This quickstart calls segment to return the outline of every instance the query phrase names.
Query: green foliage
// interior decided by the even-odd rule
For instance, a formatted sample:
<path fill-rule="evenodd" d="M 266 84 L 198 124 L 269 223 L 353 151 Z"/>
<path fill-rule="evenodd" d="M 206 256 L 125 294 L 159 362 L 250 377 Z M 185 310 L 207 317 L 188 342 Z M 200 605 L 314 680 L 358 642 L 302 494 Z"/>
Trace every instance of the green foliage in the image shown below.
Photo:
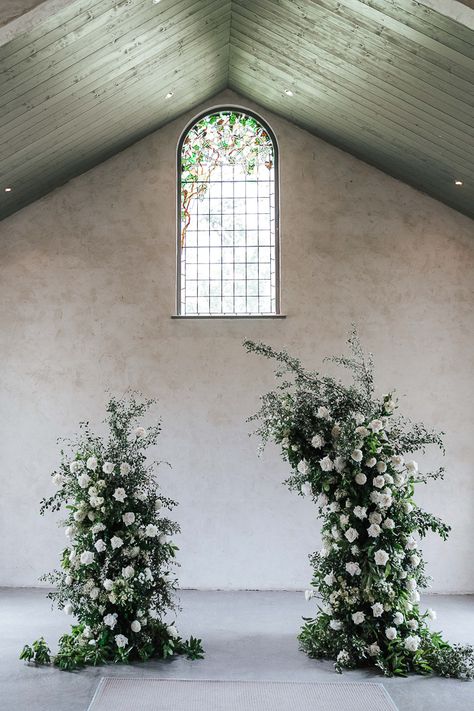
<path fill-rule="evenodd" d="M 133 395 L 126 399 L 110 399 L 107 408 L 108 437 L 104 439 L 93 434 L 88 423 L 81 423 L 79 437 L 65 443 L 67 451 L 61 450 L 61 464 L 52 476 L 57 489 L 54 495 L 42 501 L 41 512 L 63 510 L 66 516 L 62 522 L 69 544 L 61 553 L 61 568 L 42 577 L 56 588 L 47 596 L 68 614 L 74 614 L 80 622 L 59 639 L 59 649 L 53 661 L 61 669 L 67 670 L 108 662 L 125 663 L 131 660 L 194 653 L 199 649 L 195 641 L 182 642 L 174 625 L 165 621 L 165 617 L 177 609 L 175 598 L 177 580 L 175 571 L 177 547 L 171 537 L 179 532 L 179 525 L 166 515 L 177 503 L 163 495 L 156 480 L 156 462 L 148 460 L 147 449 L 156 446 L 161 429 L 160 422 L 145 428 L 138 424 L 155 402 L 139 400 Z M 48 662 L 42 649 L 37 650 L 26 646 L 21 659 Z"/>
<path fill-rule="evenodd" d="M 50 650 L 43 637 L 41 637 L 30 645 L 25 645 L 21 653 L 19 658 L 28 662 L 32 662 L 39 665 L 49 664 L 51 660 Z"/>
<path fill-rule="evenodd" d="M 352 372 L 353 384 L 347 385 L 336 379 L 305 370 L 298 359 L 265 345 L 246 341 L 246 350 L 276 361 L 277 389 L 262 396 L 260 411 L 249 420 L 258 420 L 257 433 L 264 444 L 270 440 L 278 444 L 292 471 L 285 484 L 298 494 L 312 497 L 322 521 L 323 549 L 310 557 L 313 570 L 312 588 L 306 593 L 309 599 L 321 595 L 322 601 L 315 617 L 306 620 L 299 637 L 301 648 L 312 658 L 334 658 L 336 671 L 373 663 L 387 675 L 426 674 L 433 673 L 468 678 L 473 674 L 472 648 L 451 646 L 438 634 L 430 631 L 426 620 L 435 616 L 433 611 L 422 614 L 419 608 L 419 591 L 429 586 L 418 541 L 430 530 L 446 540 L 450 529 L 443 521 L 419 508 L 413 498 L 416 484 L 443 477 L 444 469 L 419 474 L 417 462 L 405 458 L 408 453 L 423 453 L 428 446 L 435 445 L 444 453 L 442 435 L 394 413 L 397 405 L 393 392 L 379 398 L 375 393 L 372 355 L 365 356 L 354 328 L 348 340 L 351 355 L 328 359 Z"/>

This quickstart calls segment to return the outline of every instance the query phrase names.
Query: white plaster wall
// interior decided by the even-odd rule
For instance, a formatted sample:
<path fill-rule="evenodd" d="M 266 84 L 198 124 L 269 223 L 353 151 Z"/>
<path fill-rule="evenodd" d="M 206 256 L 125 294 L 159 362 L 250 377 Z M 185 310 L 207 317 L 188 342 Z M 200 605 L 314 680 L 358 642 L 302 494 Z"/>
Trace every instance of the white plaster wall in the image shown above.
<path fill-rule="evenodd" d="M 0 585 L 35 585 L 39 575 L 55 566 L 65 536 L 52 519 L 38 516 L 38 501 L 53 490 L 48 476 L 58 459 L 56 437 L 73 433 L 79 420 L 101 421 L 106 388 L 119 395 L 129 386 L 160 399 L 164 427 L 159 455 L 173 464 L 173 471 L 163 468 L 161 477 L 167 493 L 179 500 L 181 581 L 183 586 L 203 588 L 302 588 L 311 579 L 307 555 L 319 546 L 319 526 L 311 503 L 290 493 L 281 485 L 287 470 L 271 446 L 260 460 L 245 420 L 258 406 L 258 394 L 273 386 L 270 364 L 245 353 L 240 345 L 246 336 L 290 349 L 312 367 L 319 367 L 323 355 L 341 352 L 352 320 L 358 323 L 364 342 L 375 352 L 380 390 L 398 386 L 406 412 L 446 431 L 448 479 L 421 489 L 419 501 L 451 522 L 454 530 L 448 544 L 429 537 L 425 548 L 436 591 L 474 591 L 472 525 L 474 502 L 472 407 L 474 363 L 473 294 L 474 238 L 472 221 L 263 110 L 276 133 L 281 150 L 282 290 L 285 320 L 172 320 L 175 296 L 175 144 L 191 113 L 0 224 L 0 304 L 1 364 L 0 459 Z M 234 101 L 256 108 L 228 91 L 213 103 Z"/>

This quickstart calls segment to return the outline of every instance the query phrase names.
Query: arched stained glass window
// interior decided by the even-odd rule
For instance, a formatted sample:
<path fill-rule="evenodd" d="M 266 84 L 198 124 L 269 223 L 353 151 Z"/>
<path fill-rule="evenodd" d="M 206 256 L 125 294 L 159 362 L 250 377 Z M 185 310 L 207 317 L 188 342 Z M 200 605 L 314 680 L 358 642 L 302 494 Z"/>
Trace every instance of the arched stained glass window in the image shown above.
<path fill-rule="evenodd" d="M 265 316 L 279 314 L 279 270 L 277 204 L 277 154 L 276 143 L 270 128 L 252 113 L 231 109 L 220 109 L 199 117 L 183 134 L 178 151 L 179 207 L 178 254 L 178 314 L 185 316 Z"/>

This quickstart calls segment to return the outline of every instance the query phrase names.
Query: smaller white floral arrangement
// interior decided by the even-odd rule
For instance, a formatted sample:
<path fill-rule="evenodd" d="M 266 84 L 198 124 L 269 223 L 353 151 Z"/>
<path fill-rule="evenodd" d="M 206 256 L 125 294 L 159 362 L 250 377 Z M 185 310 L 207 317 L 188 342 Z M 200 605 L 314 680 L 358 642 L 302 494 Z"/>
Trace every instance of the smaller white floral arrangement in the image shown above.
<path fill-rule="evenodd" d="M 74 615 L 78 621 L 70 632 L 60 637 L 58 653 L 52 658 L 43 637 L 24 648 L 19 658 L 42 664 L 52 662 L 63 670 L 115 661 L 122 662 L 183 654 L 193 659 L 202 658 L 201 641 L 192 637 L 186 641 L 181 638 L 170 615 L 176 610 L 175 597 L 177 586 L 175 554 L 178 549 L 173 540 L 180 527 L 165 514 L 177 504 L 161 493 L 154 474 L 155 464 L 147 461 L 146 449 L 157 444 L 161 423 L 145 428 L 137 424 L 153 404 L 152 400 L 143 402 L 132 396 L 121 400 L 113 398 L 108 402 L 106 422 L 110 435 L 105 441 L 91 432 L 88 423 L 82 423 L 80 436 L 68 444 L 73 455 L 62 452 L 61 465 L 51 478 L 58 491 L 52 496 L 43 500 L 40 511 L 64 509 L 67 514 L 62 523 L 67 541 L 61 557 L 61 569 L 42 577 L 56 588 L 48 596 L 68 615 Z"/>

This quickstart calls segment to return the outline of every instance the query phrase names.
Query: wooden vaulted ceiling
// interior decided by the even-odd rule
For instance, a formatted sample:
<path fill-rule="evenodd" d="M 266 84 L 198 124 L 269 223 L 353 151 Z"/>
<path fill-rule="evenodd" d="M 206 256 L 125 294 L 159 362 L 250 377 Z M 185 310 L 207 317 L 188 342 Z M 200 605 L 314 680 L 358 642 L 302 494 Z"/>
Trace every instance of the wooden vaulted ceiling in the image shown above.
<path fill-rule="evenodd" d="M 23 32 L 13 33 L 0 47 L 0 218 L 5 217 L 228 87 L 460 211 L 474 218 L 474 30 L 413 0 L 160 0 L 76 0 L 64 3 L 48 0 L 53 9 Z"/>

